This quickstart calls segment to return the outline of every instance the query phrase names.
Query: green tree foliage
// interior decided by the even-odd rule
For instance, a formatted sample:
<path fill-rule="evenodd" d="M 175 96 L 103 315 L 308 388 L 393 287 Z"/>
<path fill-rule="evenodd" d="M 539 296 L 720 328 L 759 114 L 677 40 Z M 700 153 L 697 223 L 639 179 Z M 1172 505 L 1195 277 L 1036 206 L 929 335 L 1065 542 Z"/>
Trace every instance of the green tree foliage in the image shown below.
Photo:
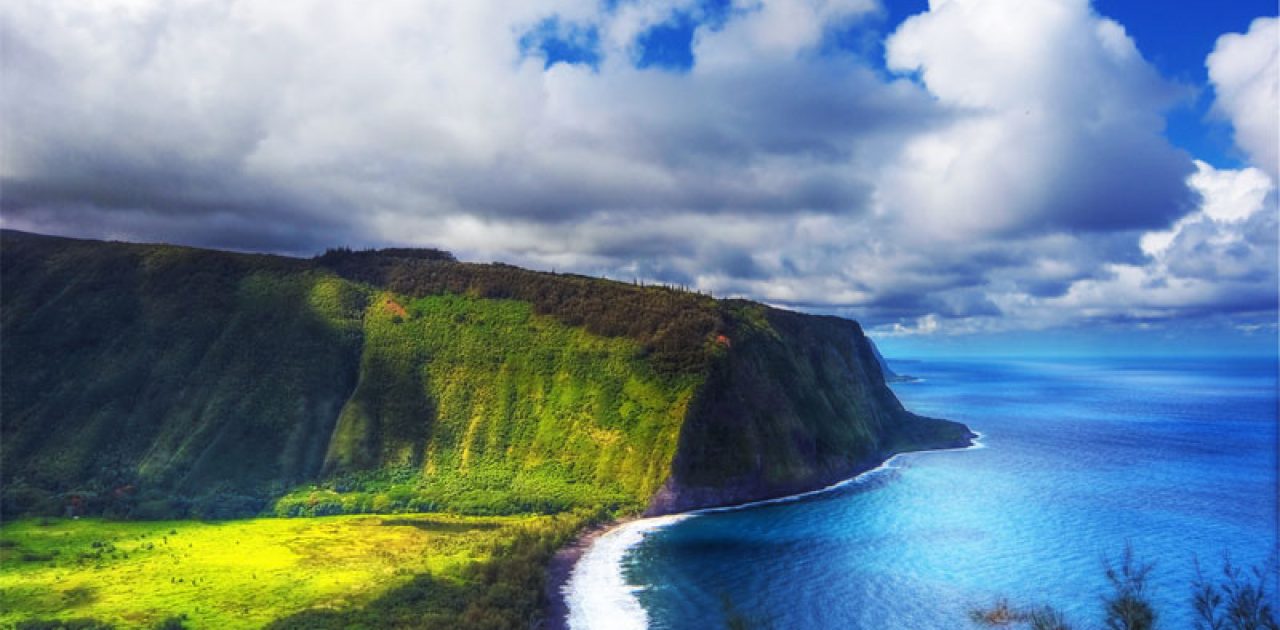
<path fill-rule="evenodd" d="M 920 417 L 905 410 L 885 383 L 872 350 L 857 323 L 842 318 L 813 316 L 778 310 L 736 299 L 721 303 L 726 333 L 703 387 L 691 405 L 672 472 L 676 490 L 668 508 L 676 510 L 704 505 L 709 496 L 724 502 L 741 502 L 764 496 L 776 496 L 812 488 L 816 482 L 832 483 L 849 476 L 851 470 L 866 469 L 897 452 L 970 444 L 972 433 L 962 424 Z"/>
<path fill-rule="evenodd" d="M 2 430 L 0 453 L 6 473 L 2 509 L 7 516 L 26 512 L 173 515 L 192 509 L 191 499 L 202 499 L 193 515 L 214 516 L 256 511 L 272 485 L 292 485 L 318 474 L 332 423 L 354 383 L 360 343 L 361 294 L 342 281 L 283 258 L 235 255 L 164 246 L 129 246 L 5 234 L 0 253 L 4 300 L 0 321 L 5 347 L 0 356 Z"/>
<path fill-rule="evenodd" d="M 340 278 L 318 262 L 167 247 L 74 241 L 5 232 L 2 250 L 5 292 L 3 371 L 4 513 L 101 514 L 139 518 L 233 518 L 271 510 L 290 515 L 444 509 L 469 513 L 555 512 L 589 504 L 640 507 L 665 477 L 689 398 L 701 380 L 696 375 L 658 371 L 639 342 L 625 336 L 604 337 L 535 312 L 530 303 L 453 294 L 432 295 L 416 300 Z M 444 264 L 452 258 L 439 253 L 393 250 L 370 259 Z M 492 282 L 540 275 L 504 267 Z M 366 253 L 321 256 L 320 263 L 369 258 Z M 547 275 L 551 284 L 579 282 Z M 476 266 L 453 265 L 454 276 Z"/>
<path fill-rule="evenodd" d="M 330 481 L 289 494 L 275 505 L 276 514 L 293 516 L 356 511 L 447 510 L 476 514 L 551 512 L 596 506 L 640 508 L 664 480 L 697 378 L 657 374 L 642 359 L 635 343 L 627 339 L 606 339 L 537 315 L 523 302 L 440 295 L 409 301 L 389 293 L 378 293 L 365 317 L 365 343 L 358 386 L 338 419 L 326 459 Z"/>

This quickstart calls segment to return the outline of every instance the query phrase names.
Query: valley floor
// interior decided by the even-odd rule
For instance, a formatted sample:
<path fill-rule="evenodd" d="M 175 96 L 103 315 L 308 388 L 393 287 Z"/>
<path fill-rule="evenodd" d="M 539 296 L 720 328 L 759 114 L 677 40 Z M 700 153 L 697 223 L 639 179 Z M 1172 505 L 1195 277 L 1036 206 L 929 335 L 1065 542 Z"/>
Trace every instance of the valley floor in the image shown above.
<path fill-rule="evenodd" d="M 478 620 L 527 613 L 522 610 L 489 610 L 507 604 L 485 599 L 493 584 L 512 577 L 512 564 L 530 564 L 532 579 L 539 579 L 546 556 L 585 521 L 583 516 L 465 517 L 435 514 L 407 514 L 289 518 L 266 518 L 217 522 L 175 521 L 118 522 L 89 519 L 27 519 L 0 525 L 0 627 L 14 627 L 33 620 L 91 619 L 105 626 L 152 628 L 167 623 L 187 628 L 355 627 L 376 616 L 395 626 L 395 619 L 437 620 L 441 626 L 465 613 Z M 507 562 L 500 572 L 490 566 L 496 562 Z"/>

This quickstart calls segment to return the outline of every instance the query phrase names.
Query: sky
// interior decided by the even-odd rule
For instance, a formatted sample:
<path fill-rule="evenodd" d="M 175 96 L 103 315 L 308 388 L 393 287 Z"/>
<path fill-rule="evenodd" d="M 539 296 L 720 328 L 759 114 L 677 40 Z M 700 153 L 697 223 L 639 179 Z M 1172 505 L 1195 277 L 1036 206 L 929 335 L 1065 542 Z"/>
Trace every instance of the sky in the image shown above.
<path fill-rule="evenodd" d="M 1275 2 L 1080 0 L 593 0 L 332 3 L 305 1 L 14 0 L 0 5 L 0 227 L 52 234 L 307 255 L 332 247 L 428 246 L 449 249 L 464 259 L 671 284 L 857 319 L 890 356 L 938 353 L 1275 353 L 1277 345 L 1277 211 L 1280 32 Z"/>

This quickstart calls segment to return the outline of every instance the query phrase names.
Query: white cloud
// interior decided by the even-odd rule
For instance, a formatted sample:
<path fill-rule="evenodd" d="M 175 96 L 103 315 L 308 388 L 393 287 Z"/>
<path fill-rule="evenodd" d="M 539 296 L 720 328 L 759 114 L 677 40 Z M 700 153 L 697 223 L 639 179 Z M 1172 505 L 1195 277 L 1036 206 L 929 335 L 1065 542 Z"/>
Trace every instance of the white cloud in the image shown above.
<path fill-rule="evenodd" d="M 1247 168 L 1236 170 L 1218 170 L 1203 162 L 1196 161 L 1197 173 L 1191 176 L 1188 181 L 1190 186 L 1200 192 L 1204 200 L 1202 210 L 1204 214 L 1218 222 L 1230 222 L 1242 220 L 1263 209 L 1267 195 L 1274 186 L 1268 179 L 1264 172 L 1256 168 Z M 1280 117 L 1280 109 L 1276 113 Z"/>
<path fill-rule="evenodd" d="M 819 44 L 826 30 L 872 14 L 880 8 L 877 0 L 770 0 L 766 1 L 739 3 L 737 7 L 743 14 L 723 27 L 723 31 L 714 34 L 704 33 L 697 43 L 696 52 L 700 63 L 707 67 L 714 67 L 728 63 L 737 63 L 790 57 L 801 51 Z"/>
<path fill-rule="evenodd" d="M 1157 257 L 1167 250 L 1182 231 L 1190 225 L 1207 219 L 1219 224 L 1227 224 L 1244 220 L 1267 207 L 1268 197 L 1275 186 L 1264 172 L 1252 167 L 1236 170 L 1226 169 L 1222 170 L 1216 169 L 1204 162 L 1196 160 L 1197 172 L 1188 178 L 1188 185 L 1201 195 L 1202 202 L 1199 211 L 1188 214 L 1168 230 L 1151 231 L 1142 235 L 1139 242 L 1143 252 L 1152 257 Z"/>
<path fill-rule="evenodd" d="M 1179 221 L 1171 230 L 1145 233 L 1140 242 L 1149 259 L 1143 264 L 1110 264 L 1107 276 L 1076 281 L 1064 295 L 1035 304 L 1036 308 L 1059 309 L 1065 313 L 1107 318 L 1168 319 L 1195 313 L 1220 311 L 1263 312 L 1274 309 L 1277 298 L 1277 217 L 1274 211 L 1275 187 L 1259 169 L 1219 170 L 1197 161 L 1198 172 L 1187 181 L 1202 197 L 1200 208 Z"/>
<path fill-rule="evenodd" d="M 856 316 L 906 335 L 1035 326 L 1136 312 L 1182 313 L 1189 304 L 1230 308 L 1274 268 L 1257 236 L 1267 214 L 1252 210 L 1263 187 L 1256 172 L 1200 170 L 1191 182 L 1207 199 L 1202 211 L 1186 182 L 1193 163 L 1162 138 L 1162 109 L 1179 93 L 1148 65 L 1121 26 L 1096 14 L 1084 0 L 951 0 L 907 21 L 888 42 L 889 65 L 903 74 L 888 78 L 855 55 L 823 52 L 832 30 L 851 28 L 880 9 L 873 0 L 773 0 L 736 2 L 722 23 L 700 25 L 693 35 L 694 66 L 686 72 L 636 68 L 642 32 L 679 16 L 707 17 L 693 0 L 639 0 L 610 9 L 596 0 L 552 0 L 535 3 L 390 2 L 373 11 L 301 0 L 265 3 L 132 1 L 120 4 L 19 0 L 0 5 L 6 71 L 0 74 L 0 179 L 5 187 L 0 225 L 64 233 L 306 253 L 331 245 L 415 244 L 448 247 L 466 258 L 686 284 L 704 290 Z M 600 45 L 595 66 L 556 63 L 521 47 L 522 36 L 555 16 L 549 34 Z"/>
<path fill-rule="evenodd" d="M 937 333 L 940 327 L 938 315 L 931 313 L 918 318 L 910 325 L 904 325 L 900 323 L 895 323 L 886 328 L 879 330 L 877 335 L 888 337 L 908 335 L 931 335 Z"/>
<path fill-rule="evenodd" d="M 978 235 L 1060 230 L 1085 231 L 1154 227 L 1188 211 L 1192 202 L 1182 181 L 1191 169 L 1189 160 L 1163 138 L 1163 111 L 1179 93 L 1177 88 L 1163 81 L 1139 53 L 1120 25 L 1093 12 L 1087 0 L 950 0 L 933 3 L 929 12 L 908 18 L 887 41 L 887 61 L 892 70 L 917 73 L 924 86 L 943 104 L 954 108 L 959 116 L 948 126 L 909 139 L 900 163 L 887 173 L 881 192 L 885 209 L 909 215 L 915 230 L 935 239 L 971 239 Z"/>
<path fill-rule="evenodd" d="M 1235 129 L 1235 141 L 1249 156 L 1253 163 L 1265 170 L 1275 180 L 1280 182 L 1280 86 L 1280 20 L 1273 17 L 1255 19 L 1245 34 L 1228 33 L 1219 38 L 1213 51 L 1206 60 L 1210 81 L 1216 93 L 1215 108 L 1228 118 Z"/>
<path fill-rule="evenodd" d="M 102 10 L 76 3 L 11 3 L 3 10 L 13 60 L 3 78 L 5 158 L 0 175 L 6 179 L 11 213 L 32 214 L 69 201 L 100 207 L 107 219 L 118 209 L 173 215 L 199 223 L 212 213 L 260 213 L 263 207 L 234 195 L 271 199 L 272 204 L 364 241 L 430 239 L 431 233 L 407 234 L 395 225 L 463 216 L 573 221 L 598 213 L 643 212 L 657 217 L 686 212 L 863 212 L 870 185 L 859 166 L 926 118 L 931 105 L 916 89 L 881 83 L 870 69 L 849 61 L 802 57 L 798 49 L 818 43 L 819 32 L 793 41 L 791 54 L 749 57 L 680 74 L 634 68 L 627 41 L 610 50 L 608 42 L 618 28 L 631 35 L 693 7 L 681 2 L 625 3 L 613 14 L 593 2 L 569 1 L 508 6 L 504 3 L 396 3 L 370 11 L 302 2 L 249 4 L 155 2 L 128 12 Z M 600 28 L 605 48 L 599 69 L 559 63 L 545 70 L 543 57 L 521 58 L 520 35 L 551 16 Z M 785 3 L 787 15 L 817 23 L 868 4 Z M 737 37 L 730 29 L 699 32 L 698 47 Z M 768 2 L 736 18 L 745 24 L 779 9 Z M 199 187 L 238 191 L 215 199 Z"/>
<path fill-rule="evenodd" d="M 1275 211 L 1277 188 L 1259 168 L 1218 169 L 1197 160 L 1197 172 L 1187 180 L 1200 199 L 1199 206 L 1168 229 L 1141 233 L 1138 239 L 1145 259 L 1125 262 L 1106 262 L 1111 256 L 1077 258 L 1072 252 L 1098 243 L 1065 235 L 1031 241 L 1025 245 L 1039 254 L 1026 257 L 1022 268 L 998 267 L 986 272 L 981 292 L 998 308 L 996 314 L 952 312 L 950 317 L 918 317 L 909 323 L 893 322 L 874 328 L 876 334 L 886 336 L 947 334 L 956 335 L 1017 329 L 1044 329 L 1092 322 L 1149 326 L 1151 322 L 1169 322 L 1187 318 L 1214 316 L 1241 317 L 1243 322 L 1232 327 L 1243 332 L 1274 329 L 1274 311 L 1280 296 L 1280 275 L 1277 271 L 1279 217 Z M 934 299 L 920 308 L 946 304 L 948 296 L 957 296 L 957 288 L 933 293 Z M 1035 282 L 1060 283 L 1063 290 L 1036 295 Z"/>

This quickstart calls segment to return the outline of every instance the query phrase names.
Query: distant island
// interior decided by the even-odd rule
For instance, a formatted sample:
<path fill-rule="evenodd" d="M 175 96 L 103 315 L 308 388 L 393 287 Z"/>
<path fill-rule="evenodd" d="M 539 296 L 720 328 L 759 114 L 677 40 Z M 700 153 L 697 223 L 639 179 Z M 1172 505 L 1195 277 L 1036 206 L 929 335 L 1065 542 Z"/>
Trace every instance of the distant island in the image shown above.
<path fill-rule="evenodd" d="M 196 536 L 174 519 L 220 520 L 230 541 L 280 527 L 261 517 L 336 518 L 355 535 L 371 522 L 403 527 L 405 536 L 435 531 L 416 553 L 435 553 L 452 532 L 472 537 L 455 545 L 447 579 L 393 573 L 362 587 L 364 596 L 282 600 L 264 613 L 276 627 L 336 627 L 429 612 L 445 622 L 478 614 L 523 625 L 544 612 L 542 571 L 554 550 L 591 524 L 629 515 L 656 515 L 775 497 L 818 488 L 872 467 L 897 452 L 968 445 L 974 434 L 961 424 L 908 413 L 884 382 L 894 376 L 855 321 L 785 311 L 742 300 L 720 300 L 676 288 L 461 262 L 442 250 L 333 250 L 311 259 L 231 253 L 174 246 L 88 241 L 2 231 L 0 257 L 4 290 L 2 376 L 3 546 L 21 551 L 3 560 L 18 587 L 44 579 L 43 568 L 76 575 L 87 552 L 99 566 L 124 566 L 155 553 L 157 538 Z M 0 621 L 84 617 L 132 627 L 186 618 L 217 624 L 219 607 L 191 594 L 190 610 L 171 610 L 175 597 L 131 613 L 86 598 L 50 608 L 17 589 Z M 84 547 L 60 549 L 39 536 L 38 516 L 54 530 L 76 516 Z M 407 521 L 348 519 L 393 514 L 412 515 Z M 181 574 L 167 575 L 154 589 L 177 588 Z M 415 600 L 404 591 L 454 594 Z"/>

